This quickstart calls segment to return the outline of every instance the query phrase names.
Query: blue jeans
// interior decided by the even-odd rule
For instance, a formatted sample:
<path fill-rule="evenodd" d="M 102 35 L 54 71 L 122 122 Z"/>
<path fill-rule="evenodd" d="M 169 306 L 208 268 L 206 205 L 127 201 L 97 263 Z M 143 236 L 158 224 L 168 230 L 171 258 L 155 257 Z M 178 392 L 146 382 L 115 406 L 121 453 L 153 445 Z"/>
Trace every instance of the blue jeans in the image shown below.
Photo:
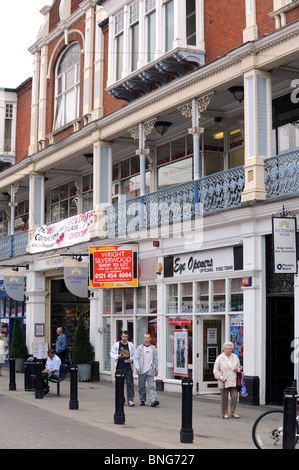
<path fill-rule="evenodd" d="M 149 370 L 143 374 L 139 374 L 138 379 L 138 387 L 139 397 L 141 402 L 145 402 L 146 400 L 146 381 L 148 384 L 150 398 L 150 402 L 152 403 L 157 400 L 157 398 L 154 381 L 154 371 L 155 370 L 151 369 Z"/>

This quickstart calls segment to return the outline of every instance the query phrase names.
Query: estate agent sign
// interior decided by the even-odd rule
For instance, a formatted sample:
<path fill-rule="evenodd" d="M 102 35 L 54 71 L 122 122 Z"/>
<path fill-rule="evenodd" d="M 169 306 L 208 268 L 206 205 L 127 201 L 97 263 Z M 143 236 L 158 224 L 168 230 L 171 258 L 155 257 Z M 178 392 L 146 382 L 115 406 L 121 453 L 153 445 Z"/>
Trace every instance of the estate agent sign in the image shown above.
<path fill-rule="evenodd" d="M 297 273 L 296 232 L 296 217 L 278 217 L 274 216 L 272 219 L 273 250 L 274 256 L 274 272 L 282 274 L 289 273 Z"/>

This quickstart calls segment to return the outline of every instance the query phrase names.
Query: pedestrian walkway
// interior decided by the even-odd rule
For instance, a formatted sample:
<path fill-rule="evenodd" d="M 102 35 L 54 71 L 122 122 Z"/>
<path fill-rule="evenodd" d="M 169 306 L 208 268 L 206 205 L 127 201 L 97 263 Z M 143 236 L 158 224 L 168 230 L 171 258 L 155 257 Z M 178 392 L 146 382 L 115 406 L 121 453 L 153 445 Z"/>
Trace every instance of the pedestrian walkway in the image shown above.
<path fill-rule="evenodd" d="M 193 396 L 193 415 L 192 424 L 194 439 L 192 443 L 184 444 L 180 442 L 181 416 L 181 393 L 158 392 L 159 407 L 153 408 L 149 406 L 141 407 L 136 393 L 135 407 L 124 406 L 125 424 L 114 424 L 115 400 L 115 389 L 113 383 L 103 381 L 78 383 L 78 410 L 69 410 L 70 390 L 70 382 L 69 378 L 60 384 L 60 396 L 56 396 L 56 384 L 50 384 L 50 392 L 42 399 L 35 399 L 35 392 L 24 391 L 24 374 L 16 373 L 16 391 L 9 391 L 9 369 L 3 368 L 3 375 L 0 379 L 0 409 L 1 437 L 0 448 L 26 448 L 31 449 L 40 448 L 93 449 L 179 449 L 183 450 L 202 449 L 255 449 L 250 433 L 255 420 L 268 407 L 239 405 L 237 409 L 240 419 L 223 420 L 220 413 L 220 398 Z"/>

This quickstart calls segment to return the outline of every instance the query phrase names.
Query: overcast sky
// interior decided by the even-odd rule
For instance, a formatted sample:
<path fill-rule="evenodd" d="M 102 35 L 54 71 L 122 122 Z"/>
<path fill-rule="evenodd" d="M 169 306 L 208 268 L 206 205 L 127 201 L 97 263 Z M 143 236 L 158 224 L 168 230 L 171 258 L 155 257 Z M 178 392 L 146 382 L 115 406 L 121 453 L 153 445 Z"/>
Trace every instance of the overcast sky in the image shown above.
<path fill-rule="evenodd" d="M 0 88 L 16 88 L 29 77 L 32 77 L 32 61 L 33 57 L 28 50 L 36 41 L 39 29 L 44 21 L 44 17 L 39 11 L 46 5 L 52 5 L 52 0 L 0 0 L 0 83 Z"/>

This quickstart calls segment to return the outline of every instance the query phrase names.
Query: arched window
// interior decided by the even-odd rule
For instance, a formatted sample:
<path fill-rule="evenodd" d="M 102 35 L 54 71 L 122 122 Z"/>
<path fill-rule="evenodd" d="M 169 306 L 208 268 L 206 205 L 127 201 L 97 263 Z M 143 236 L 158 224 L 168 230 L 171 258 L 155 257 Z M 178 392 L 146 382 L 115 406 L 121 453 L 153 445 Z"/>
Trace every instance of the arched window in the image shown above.
<path fill-rule="evenodd" d="M 55 95 L 55 110 L 53 130 L 55 130 L 72 121 L 79 116 L 80 75 L 80 61 L 81 49 L 79 43 L 74 43 L 65 51 L 58 62 L 56 72 Z"/>

